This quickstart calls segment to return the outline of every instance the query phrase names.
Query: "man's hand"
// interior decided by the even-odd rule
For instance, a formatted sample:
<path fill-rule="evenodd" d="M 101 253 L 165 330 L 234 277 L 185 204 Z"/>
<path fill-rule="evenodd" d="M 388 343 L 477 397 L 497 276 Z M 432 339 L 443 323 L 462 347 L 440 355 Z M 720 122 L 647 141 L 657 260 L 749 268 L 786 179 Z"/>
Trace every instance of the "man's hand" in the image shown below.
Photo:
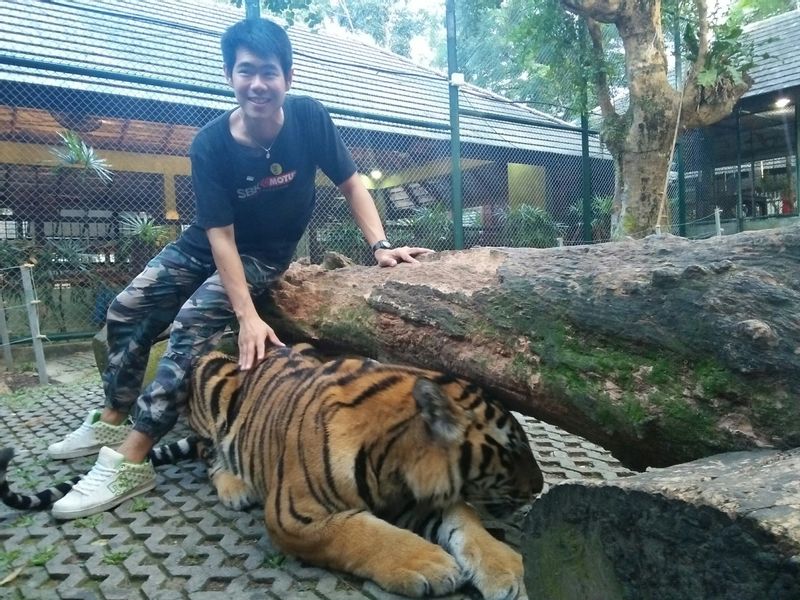
<path fill-rule="evenodd" d="M 375 251 L 374 256 L 379 266 L 384 267 L 392 267 L 401 262 L 406 262 L 416 264 L 420 262 L 414 257 L 433 252 L 433 250 L 425 248 L 403 246 L 403 247 L 388 249 L 379 249 Z"/>
<path fill-rule="evenodd" d="M 264 359 L 266 348 L 266 340 L 277 346 L 285 345 L 277 336 L 272 328 L 256 315 L 249 318 L 240 320 L 240 325 L 238 337 L 239 357 L 239 369 L 247 370 L 256 365 Z"/>

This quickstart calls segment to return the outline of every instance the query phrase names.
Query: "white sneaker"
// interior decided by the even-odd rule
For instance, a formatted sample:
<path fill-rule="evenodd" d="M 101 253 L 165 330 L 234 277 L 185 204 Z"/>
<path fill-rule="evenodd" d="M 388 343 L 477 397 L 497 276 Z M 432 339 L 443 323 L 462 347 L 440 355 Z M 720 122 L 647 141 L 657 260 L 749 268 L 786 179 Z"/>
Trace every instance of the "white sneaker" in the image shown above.
<path fill-rule="evenodd" d="M 103 512 L 120 504 L 130 498 L 150 490 L 155 486 L 155 473 L 152 464 L 148 461 L 138 464 L 125 461 L 123 454 L 105 446 L 100 449 L 96 463 L 85 477 L 79 481 L 68 494 L 53 504 L 52 515 L 57 519 L 73 519 Z"/>
<path fill-rule="evenodd" d="M 105 423 L 100 420 L 101 410 L 92 410 L 78 429 L 68 434 L 62 441 L 51 444 L 48 448 L 48 452 L 53 459 L 67 459 L 95 454 L 103 446 L 117 447 L 124 441 L 130 430 L 129 424 L 124 424 L 116 426 Z"/>

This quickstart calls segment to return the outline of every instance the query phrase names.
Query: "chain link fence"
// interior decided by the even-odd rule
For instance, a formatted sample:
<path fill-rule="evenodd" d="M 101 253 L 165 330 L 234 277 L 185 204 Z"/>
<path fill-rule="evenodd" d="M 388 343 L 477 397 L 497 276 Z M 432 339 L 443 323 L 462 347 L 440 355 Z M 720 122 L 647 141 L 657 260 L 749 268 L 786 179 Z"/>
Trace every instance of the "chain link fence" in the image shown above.
<path fill-rule="evenodd" d="M 51 340 L 91 335 L 102 325 L 109 302 L 165 243 L 177 237 L 194 219 L 194 201 L 187 152 L 196 130 L 233 104 L 230 96 L 211 94 L 195 102 L 148 91 L 148 84 L 132 82 L 130 95 L 103 93 L 83 88 L 70 78 L 44 85 L 22 77 L 0 81 L 0 268 L 4 274 L 0 284 L 12 344 L 30 338 L 23 313 L 15 312 L 21 296 L 5 274 L 8 268 L 31 263 L 40 305 L 41 332 Z M 461 196 L 454 195 L 450 127 L 439 121 L 385 119 L 330 109 L 382 216 L 389 239 L 396 245 L 417 245 L 439 250 L 455 249 L 455 215 L 461 214 L 464 246 L 548 247 L 610 240 L 614 176 L 612 160 L 596 133 L 532 110 L 488 110 L 501 100 L 468 85 L 461 90 L 460 143 Z M 796 166 L 791 144 L 764 153 L 755 143 L 760 126 L 776 127 L 774 115 L 743 118 L 746 149 L 739 158 L 744 184 L 741 203 L 731 186 L 739 170 L 730 156 L 731 141 L 712 131 L 691 131 L 680 140 L 668 186 L 669 209 L 673 232 L 697 238 L 713 234 L 715 208 L 719 205 L 724 220 L 740 227 L 743 218 L 797 215 L 792 199 L 796 184 Z M 374 261 L 339 191 L 321 174 L 317 182 L 317 205 L 306 235 L 298 247 L 297 255 L 318 263 L 329 250 L 339 252 L 364 265 Z M 21 66 L 14 70 L 23 75 L 29 70 Z"/>

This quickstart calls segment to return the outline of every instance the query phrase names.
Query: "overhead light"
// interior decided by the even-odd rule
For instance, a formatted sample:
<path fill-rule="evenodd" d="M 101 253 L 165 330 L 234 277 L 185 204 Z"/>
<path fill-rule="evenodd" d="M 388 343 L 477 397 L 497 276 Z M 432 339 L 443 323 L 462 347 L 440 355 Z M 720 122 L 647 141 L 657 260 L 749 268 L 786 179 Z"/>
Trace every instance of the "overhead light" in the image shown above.
<path fill-rule="evenodd" d="M 378 180 L 382 178 L 383 174 L 380 170 L 376 169 L 373 169 L 370 173 L 370 177 L 374 180 Z"/>
<path fill-rule="evenodd" d="M 776 100 L 774 104 L 775 107 L 780 109 L 789 106 L 792 102 L 790 98 L 786 97 L 781 97 Z"/>

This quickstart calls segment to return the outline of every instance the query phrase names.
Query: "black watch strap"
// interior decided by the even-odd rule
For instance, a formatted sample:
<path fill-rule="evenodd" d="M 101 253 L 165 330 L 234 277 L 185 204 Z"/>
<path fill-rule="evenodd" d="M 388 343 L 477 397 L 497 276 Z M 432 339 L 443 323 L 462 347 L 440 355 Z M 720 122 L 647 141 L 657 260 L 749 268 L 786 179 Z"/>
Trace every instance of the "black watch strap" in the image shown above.
<path fill-rule="evenodd" d="M 384 239 L 376 242 L 372 244 L 371 249 L 373 253 L 380 249 L 392 249 L 393 247 L 391 243 Z"/>

